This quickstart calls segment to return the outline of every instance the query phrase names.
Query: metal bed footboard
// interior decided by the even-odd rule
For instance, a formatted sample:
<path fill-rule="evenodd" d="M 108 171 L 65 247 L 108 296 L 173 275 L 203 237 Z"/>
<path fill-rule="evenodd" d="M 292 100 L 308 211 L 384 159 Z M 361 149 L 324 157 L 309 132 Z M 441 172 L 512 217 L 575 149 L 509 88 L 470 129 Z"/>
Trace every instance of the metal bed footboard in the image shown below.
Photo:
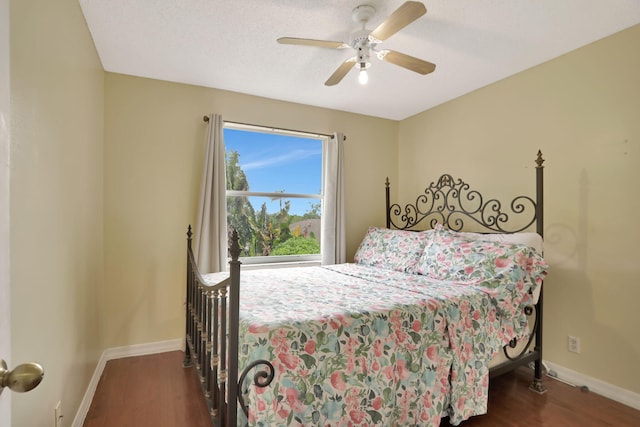
<path fill-rule="evenodd" d="M 187 250 L 185 358 L 183 364 L 184 368 L 195 367 L 204 398 L 207 404 L 212 423 L 216 427 L 235 427 L 242 421 L 238 415 L 240 409 L 248 420 L 248 408 L 245 404 L 241 390 L 241 386 L 251 371 L 256 371 L 251 381 L 254 387 L 267 387 L 273 381 L 275 370 L 271 363 L 264 360 L 257 360 L 250 363 L 240 373 L 238 364 L 239 334 L 240 266 L 239 256 L 241 252 L 237 231 L 233 231 L 229 247 L 229 277 L 217 283 L 207 283 L 199 271 L 192 249 L 192 230 L 190 224 L 187 233 Z"/>
<path fill-rule="evenodd" d="M 192 231 L 189 225 L 187 234 L 188 240 L 186 290 L 186 335 L 184 367 L 195 366 L 205 400 L 214 426 L 237 426 L 238 366 L 238 339 L 239 285 L 240 263 L 238 259 L 240 251 L 237 241 L 237 233 L 230 247 L 232 258 L 230 262 L 230 276 L 216 284 L 207 284 L 198 270 L 192 250 Z M 233 247 L 234 241 L 237 248 Z"/>

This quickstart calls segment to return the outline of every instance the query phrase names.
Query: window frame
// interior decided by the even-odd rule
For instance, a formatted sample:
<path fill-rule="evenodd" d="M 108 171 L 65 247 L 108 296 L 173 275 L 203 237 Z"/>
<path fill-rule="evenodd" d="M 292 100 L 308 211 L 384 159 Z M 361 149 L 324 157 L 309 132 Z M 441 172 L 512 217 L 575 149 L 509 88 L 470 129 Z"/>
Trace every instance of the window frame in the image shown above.
<path fill-rule="evenodd" d="M 320 172 L 321 194 L 307 193 L 266 192 L 258 191 L 225 190 L 225 197 L 263 197 L 289 199 L 302 199 L 319 200 L 321 208 L 320 218 L 322 218 L 322 208 L 324 204 L 325 188 L 324 176 L 325 158 L 325 146 L 331 136 L 302 131 L 297 131 L 264 126 L 230 122 L 224 121 L 223 131 L 229 129 L 247 132 L 253 132 L 273 135 L 292 136 L 301 138 L 318 140 L 321 144 L 321 157 Z M 255 268 L 267 268 L 305 265 L 320 265 L 322 258 L 322 245 L 320 245 L 320 253 L 316 254 L 252 256 L 240 256 L 240 261 Z M 225 170 L 227 148 L 225 143 Z M 320 229 L 322 234 L 322 223 L 320 219 Z"/>

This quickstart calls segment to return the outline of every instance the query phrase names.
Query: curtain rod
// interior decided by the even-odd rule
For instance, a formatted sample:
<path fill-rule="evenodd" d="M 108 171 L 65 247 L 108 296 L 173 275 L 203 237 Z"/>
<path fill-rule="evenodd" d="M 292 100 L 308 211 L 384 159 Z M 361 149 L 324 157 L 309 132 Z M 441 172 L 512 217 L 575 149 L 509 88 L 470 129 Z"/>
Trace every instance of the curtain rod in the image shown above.
<path fill-rule="evenodd" d="M 224 120 L 225 123 L 234 124 L 234 125 L 260 127 L 268 128 L 274 130 L 281 130 L 291 132 L 299 133 L 316 135 L 321 136 L 328 137 L 333 139 L 335 137 L 333 135 L 329 134 L 314 132 L 304 131 L 292 129 L 270 126 L 259 125 L 246 123 L 231 121 Z M 209 122 L 209 116 L 206 115 L 202 117 L 204 122 Z M 347 140 L 346 136 L 344 136 L 344 140 Z"/>

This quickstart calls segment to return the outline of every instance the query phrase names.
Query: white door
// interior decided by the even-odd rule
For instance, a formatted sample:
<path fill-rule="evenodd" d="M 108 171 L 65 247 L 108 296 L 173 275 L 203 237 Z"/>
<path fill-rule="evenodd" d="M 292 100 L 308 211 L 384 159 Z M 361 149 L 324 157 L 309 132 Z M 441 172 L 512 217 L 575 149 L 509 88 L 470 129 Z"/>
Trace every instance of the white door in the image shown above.
<path fill-rule="evenodd" d="M 10 85 L 9 74 L 9 0 L 0 0 L 0 359 L 5 359 L 11 368 L 10 316 L 9 273 L 9 178 L 10 173 L 9 166 L 9 89 Z M 0 396 L 0 426 L 11 426 L 11 392 L 5 391 Z"/>

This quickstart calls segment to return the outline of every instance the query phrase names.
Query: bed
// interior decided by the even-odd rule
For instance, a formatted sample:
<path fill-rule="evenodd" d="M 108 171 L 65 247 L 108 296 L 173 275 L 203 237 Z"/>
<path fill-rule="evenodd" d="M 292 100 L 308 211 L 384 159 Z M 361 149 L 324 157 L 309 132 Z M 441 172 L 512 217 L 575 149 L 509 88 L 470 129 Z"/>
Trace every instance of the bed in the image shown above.
<path fill-rule="evenodd" d="M 453 425 L 486 411 L 489 378 L 525 365 L 533 366 L 532 390 L 543 394 L 542 337 L 542 284 L 547 267 L 542 256 L 543 208 L 543 160 L 539 151 L 536 161 L 536 197 L 518 196 L 505 206 L 497 199 L 486 199 L 462 180 L 444 174 L 408 205 L 392 204 L 388 179 L 386 185 L 386 227 L 369 227 L 351 263 L 331 266 L 244 271 L 240 280 L 240 249 L 235 232 L 231 238 L 229 272 L 200 275 L 191 250 L 191 226 L 188 230 L 185 367 L 195 366 L 215 426 L 277 426 L 406 425 L 439 426 L 443 416 Z"/>

